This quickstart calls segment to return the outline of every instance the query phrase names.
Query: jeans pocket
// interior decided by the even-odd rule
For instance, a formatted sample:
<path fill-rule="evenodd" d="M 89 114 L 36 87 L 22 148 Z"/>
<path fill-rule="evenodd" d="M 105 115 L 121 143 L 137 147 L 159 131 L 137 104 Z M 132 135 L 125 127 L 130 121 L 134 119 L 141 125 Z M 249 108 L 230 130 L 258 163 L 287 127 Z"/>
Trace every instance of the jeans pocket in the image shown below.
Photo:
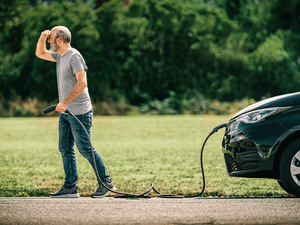
<path fill-rule="evenodd" d="M 81 119 L 80 119 L 81 121 L 87 129 L 90 128 L 91 128 L 92 124 L 93 116 L 92 112 L 88 112 L 88 113 L 83 114 Z"/>

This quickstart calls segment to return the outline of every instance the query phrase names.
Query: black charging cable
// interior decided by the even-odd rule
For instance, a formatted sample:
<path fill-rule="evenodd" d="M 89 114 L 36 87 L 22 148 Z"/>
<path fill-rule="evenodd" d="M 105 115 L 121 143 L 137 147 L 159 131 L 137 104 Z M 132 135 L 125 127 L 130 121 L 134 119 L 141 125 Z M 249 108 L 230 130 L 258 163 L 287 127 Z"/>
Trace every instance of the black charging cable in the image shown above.
<path fill-rule="evenodd" d="M 184 195 L 186 196 L 181 195 L 163 194 L 162 194 L 159 192 L 153 187 L 153 189 L 158 195 L 158 197 L 165 198 L 189 198 L 200 197 L 204 192 L 206 183 L 205 182 L 205 177 L 203 163 L 203 154 L 205 145 L 210 136 L 217 132 L 218 130 L 222 128 L 227 127 L 227 123 L 224 123 L 214 128 L 209 134 L 206 138 L 202 146 L 200 154 L 200 163 L 202 175 L 203 185 L 202 183 L 202 188 L 201 192 L 195 195 Z"/>
<path fill-rule="evenodd" d="M 147 194 L 152 190 L 158 194 L 157 196 L 161 198 L 192 198 L 201 196 L 204 192 L 205 188 L 205 178 L 203 164 L 203 153 L 205 145 L 210 136 L 217 132 L 218 130 L 222 128 L 227 127 L 227 123 L 224 123 L 214 128 L 209 134 L 206 138 L 202 146 L 200 156 L 200 160 L 201 170 L 202 174 L 203 184 L 201 192 L 195 195 L 190 195 L 182 196 L 184 195 L 163 194 L 158 191 L 154 187 L 152 183 L 150 187 L 146 192 L 140 194 L 136 194 L 119 192 L 112 190 L 105 185 L 100 178 L 96 165 L 96 163 L 92 145 L 91 140 L 86 129 L 79 119 L 71 112 L 67 109 L 65 113 L 71 116 L 78 122 L 85 132 L 85 133 L 88 138 L 91 151 L 92 155 L 95 172 L 98 179 L 103 186 L 105 188 L 111 192 L 119 195 L 114 197 L 117 198 L 151 198 L 151 196 Z M 57 105 L 53 105 L 43 110 L 43 113 L 46 114 L 51 112 L 55 110 L 56 106 Z"/>

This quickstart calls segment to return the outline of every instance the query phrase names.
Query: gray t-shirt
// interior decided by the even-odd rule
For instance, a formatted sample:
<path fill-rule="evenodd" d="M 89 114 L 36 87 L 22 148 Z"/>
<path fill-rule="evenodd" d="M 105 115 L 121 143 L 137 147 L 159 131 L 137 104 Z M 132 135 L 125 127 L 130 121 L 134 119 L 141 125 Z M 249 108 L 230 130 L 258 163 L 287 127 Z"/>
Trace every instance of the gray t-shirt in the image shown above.
<path fill-rule="evenodd" d="M 83 70 L 87 71 L 87 67 L 85 61 L 79 51 L 73 48 L 62 56 L 56 52 L 52 52 L 52 56 L 54 60 L 56 60 L 57 64 L 56 68 L 57 72 L 57 83 L 58 87 L 59 101 L 63 100 L 67 97 L 74 87 L 77 81 L 75 74 L 77 72 Z M 74 99 L 70 104 L 69 102 L 68 108 L 73 114 L 78 115 L 83 114 L 89 112 L 92 108 L 92 106 L 87 86 L 78 97 Z"/>

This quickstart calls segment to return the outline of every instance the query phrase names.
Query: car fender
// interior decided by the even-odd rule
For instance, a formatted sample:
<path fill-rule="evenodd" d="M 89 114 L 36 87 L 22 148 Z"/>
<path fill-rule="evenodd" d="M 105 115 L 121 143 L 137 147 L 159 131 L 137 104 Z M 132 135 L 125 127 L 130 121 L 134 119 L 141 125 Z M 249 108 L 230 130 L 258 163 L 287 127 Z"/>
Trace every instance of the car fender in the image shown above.
<path fill-rule="evenodd" d="M 275 158 L 273 161 L 273 168 L 278 169 L 281 157 L 283 153 L 287 146 L 295 140 L 299 138 L 300 138 L 300 124 L 290 128 L 283 133 L 277 140 L 271 149 L 271 156 L 269 157 L 273 157 Z"/>

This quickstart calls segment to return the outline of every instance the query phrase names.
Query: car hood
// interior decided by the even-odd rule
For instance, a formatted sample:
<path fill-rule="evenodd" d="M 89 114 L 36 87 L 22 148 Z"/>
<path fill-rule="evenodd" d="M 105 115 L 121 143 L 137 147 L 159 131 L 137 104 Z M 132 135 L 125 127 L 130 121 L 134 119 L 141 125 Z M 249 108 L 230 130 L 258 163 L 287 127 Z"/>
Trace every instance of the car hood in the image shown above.
<path fill-rule="evenodd" d="M 232 118 L 235 118 L 241 115 L 249 112 L 252 111 L 265 108 L 278 107 L 295 106 L 299 106 L 300 104 L 300 92 L 296 92 L 298 93 L 291 93 L 269 98 L 258 102 L 247 107 L 243 109 L 234 115 Z"/>

